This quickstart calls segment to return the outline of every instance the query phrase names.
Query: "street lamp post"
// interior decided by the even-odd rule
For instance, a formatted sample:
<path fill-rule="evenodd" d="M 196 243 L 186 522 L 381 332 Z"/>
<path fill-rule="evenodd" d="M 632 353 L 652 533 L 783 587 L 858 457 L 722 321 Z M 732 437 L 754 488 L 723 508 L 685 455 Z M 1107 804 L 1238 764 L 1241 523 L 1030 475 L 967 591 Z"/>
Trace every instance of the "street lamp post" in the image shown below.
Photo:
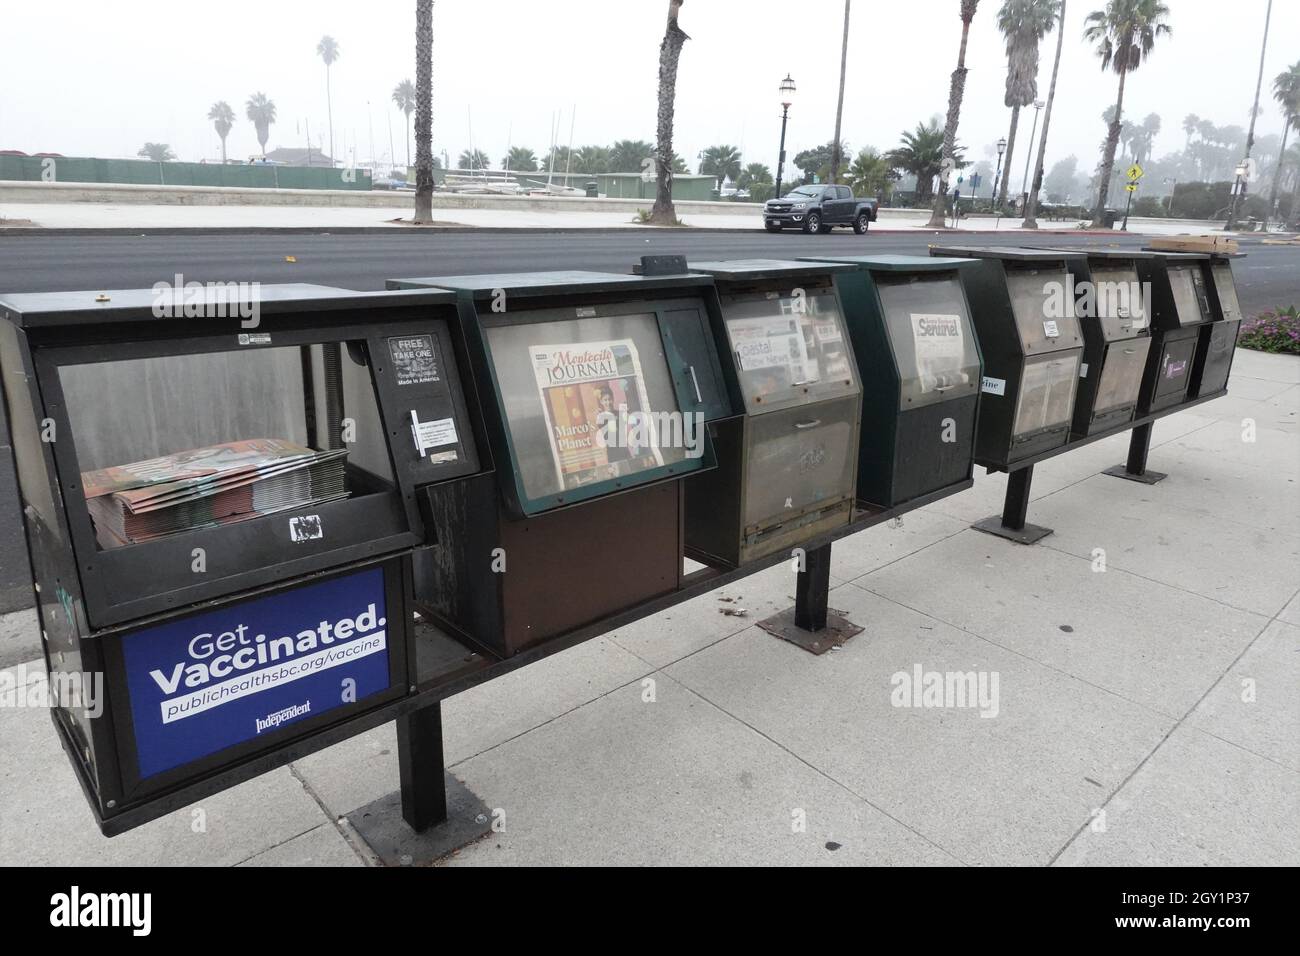
<path fill-rule="evenodd" d="M 796 86 L 790 75 L 785 78 L 779 86 L 780 100 L 783 108 L 779 155 L 778 159 L 774 197 L 779 198 L 781 194 L 781 187 L 784 163 L 786 155 L 785 142 L 788 111 L 793 102 Z"/>
<path fill-rule="evenodd" d="M 1029 143 L 1029 147 L 1026 151 L 1026 159 L 1024 175 L 1022 179 L 1022 207 L 1027 201 L 1027 189 L 1029 166 L 1033 153 L 1033 149 L 1037 125 L 1040 113 L 1045 104 L 1042 100 L 1038 100 L 1033 103 L 1035 110 L 1035 115 Z"/>
<path fill-rule="evenodd" d="M 993 178 L 990 196 L 991 204 L 996 201 L 997 185 L 1001 178 L 1002 166 L 1002 160 L 1007 146 L 1007 142 L 1005 138 L 1000 138 L 996 144 L 998 157 L 997 170 Z"/>

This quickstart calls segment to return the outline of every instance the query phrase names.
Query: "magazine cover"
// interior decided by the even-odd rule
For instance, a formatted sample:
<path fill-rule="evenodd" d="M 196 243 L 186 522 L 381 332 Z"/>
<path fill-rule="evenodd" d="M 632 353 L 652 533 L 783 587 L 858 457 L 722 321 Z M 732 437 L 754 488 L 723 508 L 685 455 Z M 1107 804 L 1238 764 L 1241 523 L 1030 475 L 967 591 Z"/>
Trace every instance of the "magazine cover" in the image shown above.
<path fill-rule="evenodd" d="M 568 489 L 595 482 L 621 477 L 664 465 L 635 344 L 627 339 L 600 342 L 531 346 L 530 353 L 560 488 Z"/>
<path fill-rule="evenodd" d="M 316 454 L 313 450 L 283 439 L 258 438 L 213 445 L 148 460 L 85 472 L 81 475 L 85 496 L 89 499 L 112 493 L 151 488 L 148 494 L 131 496 L 134 502 L 174 493 L 185 487 L 195 487 L 216 476 L 228 477 L 235 472 L 251 473 L 269 466 L 308 459 Z"/>

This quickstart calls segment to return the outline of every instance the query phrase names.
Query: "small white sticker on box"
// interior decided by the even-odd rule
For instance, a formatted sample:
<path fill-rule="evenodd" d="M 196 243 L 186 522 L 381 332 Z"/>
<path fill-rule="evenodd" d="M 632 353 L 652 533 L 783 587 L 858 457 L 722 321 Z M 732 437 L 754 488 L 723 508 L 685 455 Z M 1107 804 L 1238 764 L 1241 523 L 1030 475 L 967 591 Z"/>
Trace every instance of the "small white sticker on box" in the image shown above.
<path fill-rule="evenodd" d="M 1003 379 L 984 376 L 981 381 L 981 392 L 994 395 L 1005 396 L 1006 381 Z"/>
<path fill-rule="evenodd" d="M 1081 363 L 1080 368 L 1080 378 L 1086 378 L 1088 373 L 1088 363 Z"/>
<path fill-rule="evenodd" d="M 1045 335 L 1050 338 L 1054 338 L 1059 336 L 1058 323 L 1054 320 L 1045 320 L 1043 324 Z"/>

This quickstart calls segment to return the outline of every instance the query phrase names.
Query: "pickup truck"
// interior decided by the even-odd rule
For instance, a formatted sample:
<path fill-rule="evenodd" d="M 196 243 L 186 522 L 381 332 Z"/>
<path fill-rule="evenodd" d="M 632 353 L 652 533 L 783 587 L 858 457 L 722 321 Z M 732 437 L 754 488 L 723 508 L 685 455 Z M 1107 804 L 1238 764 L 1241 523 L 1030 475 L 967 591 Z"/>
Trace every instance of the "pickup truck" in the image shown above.
<path fill-rule="evenodd" d="M 768 232 L 778 232 L 787 227 L 797 227 L 808 233 L 828 233 L 836 226 L 851 226 L 858 235 L 867 232 L 870 222 L 877 220 L 877 201 L 855 198 L 848 186 L 819 184 L 798 186 L 781 198 L 767 201 L 763 209 L 764 225 Z"/>

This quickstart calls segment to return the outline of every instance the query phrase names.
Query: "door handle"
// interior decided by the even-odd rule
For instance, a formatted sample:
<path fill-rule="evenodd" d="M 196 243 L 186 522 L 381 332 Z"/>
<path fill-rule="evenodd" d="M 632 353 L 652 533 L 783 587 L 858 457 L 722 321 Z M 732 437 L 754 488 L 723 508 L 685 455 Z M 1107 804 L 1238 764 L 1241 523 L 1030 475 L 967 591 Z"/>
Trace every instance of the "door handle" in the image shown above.
<path fill-rule="evenodd" d="M 703 403 L 701 392 L 693 365 L 687 367 L 691 377 L 695 393 L 697 405 Z"/>
<path fill-rule="evenodd" d="M 821 419 L 814 419 L 814 420 L 803 422 L 797 422 L 793 424 L 796 429 L 806 429 L 815 427 L 821 424 Z"/>

